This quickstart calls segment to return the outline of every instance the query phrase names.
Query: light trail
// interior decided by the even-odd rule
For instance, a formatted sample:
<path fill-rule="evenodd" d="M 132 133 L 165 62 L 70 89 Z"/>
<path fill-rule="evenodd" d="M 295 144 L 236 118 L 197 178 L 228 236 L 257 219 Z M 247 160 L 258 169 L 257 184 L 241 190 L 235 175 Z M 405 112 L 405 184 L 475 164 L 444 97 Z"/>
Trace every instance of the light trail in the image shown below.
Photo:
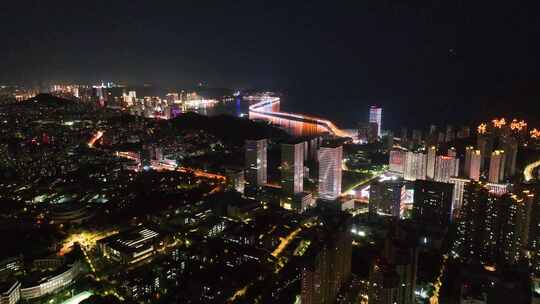
<path fill-rule="evenodd" d="M 537 161 L 532 163 L 526 166 L 523 173 L 524 173 L 524 178 L 526 182 L 530 181 L 535 178 L 534 177 L 533 173 L 535 168 L 540 167 L 540 160 Z"/>
<path fill-rule="evenodd" d="M 291 232 L 288 236 L 284 238 L 280 238 L 280 243 L 276 248 L 271 254 L 273 256 L 277 258 L 288 245 L 302 230 L 302 228 L 300 227 L 295 230 Z"/>
<path fill-rule="evenodd" d="M 89 140 L 88 145 L 90 148 L 94 148 L 95 143 L 103 136 L 104 132 L 100 130 L 95 133 L 93 137 Z"/>
<path fill-rule="evenodd" d="M 151 161 L 151 168 L 157 171 L 176 171 L 184 173 L 191 173 L 198 177 L 206 178 L 211 179 L 217 179 L 222 181 L 226 181 L 226 177 L 222 175 L 214 173 L 210 173 L 205 171 L 186 167 L 177 167 L 173 165 L 157 162 L 159 161 Z M 136 156 L 133 152 L 116 152 L 116 156 L 128 159 L 133 160 L 140 164 L 140 157 Z"/>
<path fill-rule="evenodd" d="M 440 290 L 442 286 L 442 281 L 447 265 L 448 256 L 445 254 L 443 257 L 442 265 L 438 276 L 435 281 L 433 285 L 435 289 L 434 290 L 433 294 L 429 299 L 430 304 L 439 304 Z"/>
<path fill-rule="evenodd" d="M 278 107 L 280 102 L 280 97 L 273 97 L 265 96 L 267 97 L 262 97 L 260 102 L 254 104 L 249 107 L 249 113 L 250 119 L 254 119 L 259 118 L 266 119 L 271 121 L 285 119 L 288 123 L 295 122 L 317 125 L 317 132 L 320 127 L 322 134 L 325 131 L 339 137 L 351 137 L 351 134 L 338 128 L 335 124 L 328 120 L 307 115 L 283 112 L 273 110 L 273 107 Z"/>

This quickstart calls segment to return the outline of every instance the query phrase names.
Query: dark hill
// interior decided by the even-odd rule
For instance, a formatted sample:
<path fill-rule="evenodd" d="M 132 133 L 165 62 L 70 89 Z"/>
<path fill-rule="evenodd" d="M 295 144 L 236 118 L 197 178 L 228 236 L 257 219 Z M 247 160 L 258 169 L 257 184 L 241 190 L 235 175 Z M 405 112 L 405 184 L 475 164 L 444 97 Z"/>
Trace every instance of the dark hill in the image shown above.
<path fill-rule="evenodd" d="M 235 144 L 242 144 L 247 139 L 273 138 L 281 140 L 285 140 L 289 137 L 286 132 L 280 129 L 260 122 L 255 122 L 247 119 L 243 119 L 227 115 L 221 115 L 209 117 L 190 112 L 168 121 L 161 122 L 169 127 L 172 132 L 176 132 L 186 130 L 203 130 L 215 136 L 228 143 Z"/>

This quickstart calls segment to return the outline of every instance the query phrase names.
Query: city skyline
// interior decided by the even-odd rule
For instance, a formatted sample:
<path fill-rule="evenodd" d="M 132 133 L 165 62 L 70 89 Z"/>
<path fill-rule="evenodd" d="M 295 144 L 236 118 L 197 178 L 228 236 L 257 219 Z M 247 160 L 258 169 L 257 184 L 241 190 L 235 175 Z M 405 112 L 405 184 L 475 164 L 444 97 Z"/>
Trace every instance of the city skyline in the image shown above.
<path fill-rule="evenodd" d="M 334 3 L 326 1 L 240 1 L 212 3 L 205 1 L 158 2 L 118 0 L 87 3 L 54 1 L 7 1 L 1 11 L 3 45 L 0 50 L 0 230 L 4 239 L 0 256 L 0 304 L 50 303 L 73 304 L 235 304 L 254 303 L 351 304 L 540 303 L 540 55 L 538 3 L 480 3 L 463 0 L 410 2 L 387 0 Z"/>

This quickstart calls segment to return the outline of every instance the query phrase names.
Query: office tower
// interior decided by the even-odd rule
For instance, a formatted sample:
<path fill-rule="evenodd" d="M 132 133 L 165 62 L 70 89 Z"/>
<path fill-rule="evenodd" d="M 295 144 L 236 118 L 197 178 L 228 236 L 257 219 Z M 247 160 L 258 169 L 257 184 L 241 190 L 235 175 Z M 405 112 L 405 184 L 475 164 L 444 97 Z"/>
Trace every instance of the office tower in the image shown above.
<path fill-rule="evenodd" d="M 389 170 L 392 172 L 403 174 L 404 172 L 404 168 L 406 155 L 407 151 L 400 149 L 392 149 L 389 154 Z"/>
<path fill-rule="evenodd" d="M 370 215 L 379 214 L 387 215 L 399 218 L 401 214 L 401 199 L 406 190 L 404 183 L 398 180 L 387 180 L 385 181 L 375 181 L 370 184 L 369 211 Z"/>
<path fill-rule="evenodd" d="M 376 106 L 372 106 L 370 107 L 369 118 L 369 122 L 372 123 L 376 123 L 377 125 L 377 136 L 380 137 L 381 137 L 382 120 L 382 108 Z"/>
<path fill-rule="evenodd" d="M 342 157 L 343 151 L 342 146 L 322 146 L 319 150 L 319 197 L 324 200 L 335 200 L 341 195 L 342 172 Z"/>
<path fill-rule="evenodd" d="M 349 279 L 351 275 L 352 240 L 350 218 L 345 218 L 340 215 L 336 221 L 332 222 L 326 221 L 319 229 L 326 229 L 315 234 L 318 238 L 311 241 L 311 245 L 308 252 L 305 256 L 307 261 L 301 268 L 300 278 L 301 294 L 301 303 L 306 304 L 313 304 L 334 303 L 339 291 Z"/>
<path fill-rule="evenodd" d="M 417 145 L 421 144 L 422 140 L 422 131 L 418 129 L 413 129 L 412 134 L 412 138 L 413 144 Z"/>
<path fill-rule="evenodd" d="M 304 142 L 297 143 L 283 144 L 281 146 L 281 182 L 283 191 L 290 195 L 302 192 L 303 191 L 304 171 Z"/>
<path fill-rule="evenodd" d="M 486 160 L 491 154 L 493 150 L 493 137 L 492 137 L 488 135 L 480 135 L 480 133 L 477 137 L 477 146 L 480 151 L 481 159 L 481 171 L 485 170 Z"/>
<path fill-rule="evenodd" d="M 516 175 L 516 164 L 518 148 L 518 144 L 516 139 L 512 137 L 504 137 L 501 141 L 503 150 L 505 155 L 505 177 L 510 177 Z"/>
<path fill-rule="evenodd" d="M 434 180 L 440 182 L 448 183 L 451 176 L 459 176 L 459 159 L 453 157 L 445 156 L 437 156 L 435 164 L 435 176 Z"/>
<path fill-rule="evenodd" d="M 446 183 L 422 180 L 415 180 L 414 186 L 413 219 L 420 223 L 430 225 L 437 225 L 443 229 L 447 227 L 450 221 L 451 216 L 453 185 Z"/>
<path fill-rule="evenodd" d="M 426 179 L 427 163 L 427 159 L 426 154 L 410 152 L 410 151 L 405 154 L 404 179 L 409 181 L 413 181 L 417 179 Z"/>
<path fill-rule="evenodd" d="M 455 158 L 457 158 L 457 152 L 455 148 L 456 147 L 450 147 L 447 152 L 447 156 Z"/>
<path fill-rule="evenodd" d="M 505 154 L 503 150 L 495 150 L 491 155 L 489 171 L 488 180 L 492 183 L 497 183 L 501 182 L 504 178 L 505 160 Z"/>
<path fill-rule="evenodd" d="M 436 146 L 431 146 L 428 148 L 427 155 L 427 173 L 426 175 L 428 179 L 434 179 L 435 177 L 435 170 L 436 156 L 437 150 Z"/>
<path fill-rule="evenodd" d="M 246 140 L 245 163 L 246 168 L 247 172 L 246 177 L 246 181 L 252 186 L 264 186 L 267 182 L 267 139 L 261 139 L 259 140 Z"/>
<path fill-rule="evenodd" d="M 372 122 L 369 122 L 365 123 L 361 123 L 359 124 L 358 133 L 358 138 L 361 143 L 373 143 L 377 141 L 378 133 L 378 127 L 377 123 Z"/>
<path fill-rule="evenodd" d="M 452 218 L 454 219 L 458 217 L 459 216 L 459 212 L 462 206 L 464 189 L 466 184 L 472 180 L 465 178 L 453 177 L 449 178 L 449 183 L 453 184 L 453 188 L 452 211 Z"/>

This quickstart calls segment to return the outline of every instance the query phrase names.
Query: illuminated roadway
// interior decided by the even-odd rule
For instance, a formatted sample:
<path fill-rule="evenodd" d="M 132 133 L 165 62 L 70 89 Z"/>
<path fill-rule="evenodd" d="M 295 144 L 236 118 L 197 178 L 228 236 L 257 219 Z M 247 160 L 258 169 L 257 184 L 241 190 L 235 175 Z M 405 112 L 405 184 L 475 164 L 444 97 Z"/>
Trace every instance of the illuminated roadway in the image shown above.
<path fill-rule="evenodd" d="M 526 166 L 524 170 L 524 177 L 525 181 L 529 182 L 530 181 L 533 179 L 534 179 L 533 173 L 535 169 L 535 168 L 540 167 L 540 160 L 537 161 L 532 163 Z"/>
<path fill-rule="evenodd" d="M 100 130 L 101 131 L 97 131 L 90 140 L 89 139 L 88 146 L 91 148 L 93 148 L 97 140 L 98 141 L 103 136 L 104 132 Z"/>
<path fill-rule="evenodd" d="M 345 131 L 340 129 L 328 120 L 301 114 L 281 112 L 275 109 L 279 108 L 280 101 L 280 97 L 271 97 L 267 96 L 260 98 L 260 101 L 254 104 L 249 107 L 249 115 L 250 119 L 261 119 L 270 121 L 275 124 L 284 126 L 293 129 L 303 129 L 307 125 L 312 126 L 312 133 L 319 133 L 321 134 L 326 132 L 339 137 L 351 137 L 351 134 Z"/>

